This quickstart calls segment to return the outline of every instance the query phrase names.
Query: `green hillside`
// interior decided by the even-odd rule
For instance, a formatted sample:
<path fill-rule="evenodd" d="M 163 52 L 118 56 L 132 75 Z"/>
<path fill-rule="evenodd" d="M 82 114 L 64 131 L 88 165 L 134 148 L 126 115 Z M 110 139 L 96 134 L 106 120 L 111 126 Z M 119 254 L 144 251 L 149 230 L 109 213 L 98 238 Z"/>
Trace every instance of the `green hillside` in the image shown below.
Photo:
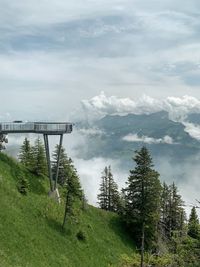
<path fill-rule="evenodd" d="M 116 265 L 121 255 L 125 253 L 129 255 L 133 252 L 134 248 L 133 242 L 124 231 L 118 216 L 112 213 L 106 212 L 91 206 L 84 210 L 77 208 L 74 218 L 67 222 L 65 232 L 61 227 L 63 216 L 64 208 L 63 204 L 59 205 L 48 197 L 48 180 L 45 178 L 39 178 L 33 175 L 12 159 L 3 154 L 0 154 L 0 253 L 0 267 L 7 267 L 9 266 L 16 267 L 48 266 L 71 267 L 75 266 L 80 267 L 109 266 Z M 28 179 L 30 184 L 29 194 L 26 196 L 21 195 L 17 189 L 17 182 L 21 175 L 25 175 Z M 85 240 L 81 240 L 77 238 L 77 234 L 80 230 L 84 234 Z"/>

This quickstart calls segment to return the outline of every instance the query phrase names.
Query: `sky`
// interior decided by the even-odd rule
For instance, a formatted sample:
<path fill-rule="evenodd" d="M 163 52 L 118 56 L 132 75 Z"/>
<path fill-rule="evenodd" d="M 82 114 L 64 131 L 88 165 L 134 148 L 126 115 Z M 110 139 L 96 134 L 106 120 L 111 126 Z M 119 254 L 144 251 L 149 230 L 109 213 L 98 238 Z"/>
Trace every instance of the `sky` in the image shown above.
<path fill-rule="evenodd" d="M 200 2 L 196 0 L 184 0 L 184 6 L 182 0 L 99 0 L 78 0 L 74 1 L 56 0 L 0 0 L 1 13 L 0 18 L 0 91 L 1 95 L 0 116 L 9 119 L 55 119 L 68 120 L 82 99 L 89 99 L 104 91 L 106 95 L 111 96 L 137 98 L 144 94 L 152 97 L 161 98 L 188 95 L 196 97 L 200 97 L 199 87 L 200 83 L 200 22 L 199 18 Z"/>

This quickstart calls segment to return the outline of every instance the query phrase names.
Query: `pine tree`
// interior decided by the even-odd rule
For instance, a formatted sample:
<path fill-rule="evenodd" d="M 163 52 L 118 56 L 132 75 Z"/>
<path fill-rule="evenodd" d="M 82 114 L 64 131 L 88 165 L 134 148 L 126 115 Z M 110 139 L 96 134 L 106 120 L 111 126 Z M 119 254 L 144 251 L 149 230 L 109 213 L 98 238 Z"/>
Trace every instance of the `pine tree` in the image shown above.
<path fill-rule="evenodd" d="M 114 180 L 113 175 L 111 171 L 111 166 L 109 166 L 108 169 L 108 201 L 108 210 L 110 211 L 117 212 L 119 210 L 120 202 L 120 197 L 118 189 L 118 185 L 117 184 Z"/>
<path fill-rule="evenodd" d="M 161 196 L 161 218 L 160 216 L 161 229 L 163 238 L 169 238 L 170 236 L 169 222 L 170 218 L 170 208 L 171 198 L 169 186 L 164 182 L 163 184 Z"/>
<path fill-rule="evenodd" d="M 108 208 L 108 191 L 107 193 L 108 185 L 108 167 L 105 167 L 103 172 L 102 172 L 100 188 L 100 192 L 97 197 L 98 201 L 99 201 L 98 203 L 101 209 L 107 210 Z"/>
<path fill-rule="evenodd" d="M 18 157 L 20 161 L 25 167 L 30 168 L 32 167 L 33 161 L 32 149 L 30 143 L 30 141 L 26 138 L 25 138 L 22 145 L 20 149 L 20 152 Z"/>
<path fill-rule="evenodd" d="M 71 161 L 68 157 L 66 153 L 64 148 L 62 146 L 61 148 L 60 161 L 59 168 L 58 179 L 57 181 L 62 187 L 67 184 L 65 183 L 67 182 L 68 174 L 70 171 L 71 166 L 70 168 Z M 59 146 L 57 145 L 56 145 L 53 155 L 53 161 L 54 159 L 52 166 L 52 170 L 53 178 L 55 179 L 56 172 L 57 166 L 58 154 L 59 150 Z"/>
<path fill-rule="evenodd" d="M 169 186 L 170 192 L 170 198 L 169 222 L 169 230 L 172 235 L 173 233 L 173 231 L 179 231 L 181 235 L 184 227 L 185 218 L 185 214 L 183 206 L 184 203 L 180 194 L 178 194 L 178 190 L 176 185 L 173 182 L 173 184 Z"/>
<path fill-rule="evenodd" d="M 163 236 L 167 238 L 167 239 L 171 239 L 172 235 L 175 233 L 181 235 L 183 234 L 185 226 L 185 212 L 183 206 L 184 202 L 182 200 L 181 196 L 178 192 L 177 186 L 173 183 L 173 184 L 169 186 L 165 183 L 163 185 L 161 197 L 161 217 L 160 219 L 162 231 Z"/>
<path fill-rule="evenodd" d="M 134 160 L 136 164 L 135 169 L 130 171 L 130 175 L 128 179 L 127 186 L 125 190 L 126 194 L 125 199 L 125 213 L 124 218 L 129 229 L 132 233 L 136 240 L 137 244 L 141 244 L 142 256 L 142 260 L 143 262 L 144 245 L 151 249 L 157 240 L 158 230 L 158 224 L 160 216 L 160 203 L 161 185 L 159 179 L 159 173 L 153 169 L 152 159 L 146 147 L 142 147 L 141 150 L 137 151 Z"/>
<path fill-rule="evenodd" d="M 200 238 L 200 228 L 198 216 L 196 211 L 195 207 L 192 207 L 191 213 L 189 218 L 188 227 L 188 235 L 193 238 L 198 239 Z"/>
<path fill-rule="evenodd" d="M 39 176 L 43 175 L 47 175 L 47 163 L 46 159 L 44 146 L 40 138 L 38 137 L 35 141 L 35 143 L 32 149 L 33 161 L 32 166 L 32 170 L 35 174 Z"/>
<path fill-rule="evenodd" d="M 73 206 L 75 202 L 76 198 L 77 199 L 81 201 L 83 197 L 83 191 L 82 191 L 80 183 L 78 173 L 77 175 L 77 171 L 74 166 L 71 158 L 69 158 L 68 161 L 67 175 L 67 179 L 65 185 L 66 192 L 65 193 L 65 200 L 66 198 L 65 205 L 65 210 L 63 223 L 62 227 L 64 228 L 65 225 L 67 220 L 67 217 L 71 216 L 73 213 Z"/>
<path fill-rule="evenodd" d="M 19 192 L 23 195 L 27 195 L 27 194 L 29 190 L 29 184 L 28 180 L 25 176 L 23 172 L 19 169 L 18 168 L 17 177 L 17 188 Z"/>
<path fill-rule="evenodd" d="M 100 193 L 97 197 L 99 201 L 99 205 L 101 209 L 105 209 L 106 210 L 115 212 L 119 211 L 120 205 L 120 196 L 118 191 L 118 187 L 115 181 L 114 180 L 113 175 L 111 170 L 111 166 L 107 167 L 106 166 L 102 174 L 100 188 Z"/>

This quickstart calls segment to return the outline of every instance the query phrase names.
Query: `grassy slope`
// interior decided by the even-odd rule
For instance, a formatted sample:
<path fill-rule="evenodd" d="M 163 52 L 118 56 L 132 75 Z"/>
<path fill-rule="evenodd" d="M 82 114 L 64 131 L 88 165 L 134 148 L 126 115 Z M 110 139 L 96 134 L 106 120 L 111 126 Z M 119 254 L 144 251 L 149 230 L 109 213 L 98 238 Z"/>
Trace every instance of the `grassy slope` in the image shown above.
<path fill-rule="evenodd" d="M 34 176 L 20 166 L 16 162 L 4 155 L 0 153 L 0 267 L 15 266 L 30 267 L 35 266 L 40 267 L 40 266 L 83 267 L 106 266 L 117 263 L 121 254 L 130 254 L 134 249 L 132 242 L 124 231 L 117 215 L 89 206 L 86 211 L 77 210 L 75 219 L 67 224 L 64 233 L 61 228 L 64 206 L 57 204 L 47 196 L 48 189 L 48 185 L 47 181 Z M 23 196 L 16 190 L 17 178 L 21 170 L 30 179 L 30 191 L 28 196 Z M 76 233 L 80 230 L 84 231 L 86 235 L 86 241 L 79 241 L 76 237 Z"/>

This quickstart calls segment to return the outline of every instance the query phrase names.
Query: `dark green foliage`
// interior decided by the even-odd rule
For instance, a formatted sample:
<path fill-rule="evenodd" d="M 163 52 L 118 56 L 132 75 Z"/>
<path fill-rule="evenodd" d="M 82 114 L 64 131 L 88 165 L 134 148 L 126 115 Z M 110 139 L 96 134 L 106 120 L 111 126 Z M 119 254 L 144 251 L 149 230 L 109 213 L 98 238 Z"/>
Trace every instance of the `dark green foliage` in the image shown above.
<path fill-rule="evenodd" d="M 107 195 L 108 195 L 107 191 L 108 185 L 108 169 L 106 166 L 104 170 L 102 173 L 101 180 L 102 180 L 100 186 L 100 194 L 98 194 L 97 198 L 99 202 L 98 202 L 101 209 L 107 210 L 108 204 L 108 199 Z"/>
<path fill-rule="evenodd" d="M 180 235 L 184 234 L 186 215 L 185 217 L 185 212 L 183 207 L 184 203 L 182 199 L 180 194 L 178 194 L 178 190 L 175 184 L 173 183 L 172 185 L 168 186 L 164 182 L 161 197 L 161 218 L 160 218 L 162 233 L 164 238 L 171 239 L 172 236 L 174 231 L 178 231 Z"/>
<path fill-rule="evenodd" d="M 193 238 L 198 239 L 200 239 L 200 228 L 198 216 L 196 210 L 194 206 L 191 211 L 190 218 L 189 216 L 188 229 L 188 235 Z"/>
<path fill-rule="evenodd" d="M 86 233 L 83 231 L 81 230 L 77 232 L 76 236 L 79 241 L 86 241 Z"/>
<path fill-rule="evenodd" d="M 73 216 L 73 206 L 76 200 L 76 199 L 81 200 L 82 200 L 83 192 L 81 188 L 81 183 L 80 185 L 79 177 L 71 159 L 70 157 L 68 163 L 67 168 L 67 179 L 65 182 L 65 200 L 66 198 L 65 205 L 65 210 L 63 223 L 62 227 L 64 228 L 65 225 L 68 217 L 69 218 L 72 214 Z"/>
<path fill-rule="evenodd" d="M 173 258 L 172 267 L 199 267 L 200 257 L 200 243 L 196 240 L 190 237 L 186 236 L 180 236 L 178 231 L 175 235 L 173 235 L 171 244 L 172 246 L 172 250 L 171 250 Z"/>
<path fill-rule="evenodd" d="M 17 179 L 18 177 L 17 187 L 19 192 L 23 195 L 27 195 L 27 194 L 29 190 L 29 184 L 28 180 L 22 171 L 20 171 L 19 170 L 18 175 Z"/>
<path fill-rule="evenodd" d="M 22 146 L 21 147 L 19 155 L 19 159 L 22 164 L 27 168 L 33 172 L 34 174 L 38 176 L 47 175 L 47 164 L 46 159 L 44 146 L 40 138 L 38 137 L 35 141 L 34 147 L 30 145 L 30 141 L 26 138 L 25 139 Z"/>
<path fill-rule="evenodd" d="M 40 138 L 38 137 L 35 141 L 35 143 L 33 147 L 32 148 L 33 161 L 32 162 L 32 170 L 34 174 L 38 176 L 47 175 L 47 163 L 45 153 L 45 149 L 43 144 Z"/>
<path fill-rule="evenodd" d="M 183 207 L 183 205 L 184 203 L 180 194 L 178 194 L 178 190 L 175 184 L 174 183 L 169 187 L 171 195 L 170 202 L 170 220 L 169 229 L 172 231 L 183 231 L 185 219 L 185 213 Z"/>
<path fill-rule="evenodd" d="M 98 202 L 101 209 L 104 209 L 109 211 L 118 212 L 120 208 L 120 196 L 118 191 L 118 187 L 115 181 L 114 180 L 111 170 L 111 169 L 110 165 L 109 167 L 105 167 L 105 168 L 102 174 L 100 188 L 100 192 L 97 197 L 99 202 Z"/>
<path fill-rule="evenodd" d="M 138 245 L 141 243 L 142 231 L 144 226 L 144 230 L 146 247 L 153 248 L 157 240 L 158 232 L 158 224 L 160 216 L 160 201 L 161 185 L 159 179 L 159 173 L 154 170 L 151 157 L 146 147 L 142 147 L 141 150 L 137 151 L 134 160 L 136 164 L 135 169 L 130 171 L 130 175 L 128 179 L 127 186 L 125 190 L 125 210 L 124 219 L 130 231 L 133 235 Z"/>
<path fill-rule="evenodd" d="M 63 187 L 66 183 L 67 181 L 69 171 L 70 173 L 70 168 L 71 160 L 68 158 L 64 148 L 62 146 L 61 149 L 59 169 L 58 178 L 57 182 Z M 59 145 L 56 145 L 53 155 L 53 159 L 52 170 L 53 178 L 55 179 L 57 164 L 59 148 Z"/>
<path fill-rule="evenodd" d="M 33 162 L 33 158 L 32 149 L 30 143 L 30 141 L 26 138 L 25 138 L 23 143 L 20 149 L 20 152 L 18 157 L 21 163 L 26 167 L 30 169 L 32 168 Z"/>

